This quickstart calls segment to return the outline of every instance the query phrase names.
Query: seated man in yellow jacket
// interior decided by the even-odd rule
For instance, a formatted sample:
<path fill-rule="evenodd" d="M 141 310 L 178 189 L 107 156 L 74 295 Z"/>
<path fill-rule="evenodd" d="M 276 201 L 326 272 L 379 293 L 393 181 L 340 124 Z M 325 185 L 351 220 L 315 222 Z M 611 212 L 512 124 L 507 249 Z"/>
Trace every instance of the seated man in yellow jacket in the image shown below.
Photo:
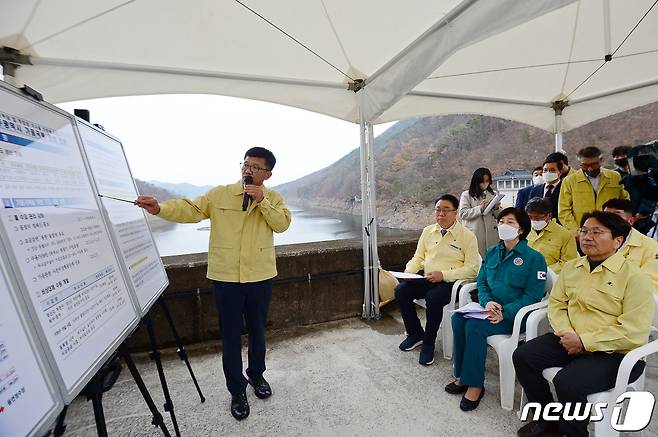
<path fill-rule="evenodd" d="M 253 385 L 256 397 L 264 399 L 272 395 L 271 387 L 263 376 L 265 369 L 265 329 L 269 304 L 272 296 L 272 280 L 277 274 L 272 232 L 283 233 L 291 224 L 291 214 L 279 194 L 263 186 L 264 181 L 271 177 L 276 160 L 271 151 L 261 147 L 254 147 L 246 151 L 242 165 L 242 179 L 233 184 L 218 186 L 192 201 L 187 199 L 171 200 L 160 203 L 153 197 L 139 196 L 135 203 L 150 213 L 167 220 L 182 223 L 195 223 L 208 218 L 211 226 L 209 246 L 207 278 L 213 281 L 215 303 L 218 310 L 222 344 L 222 364 L 228 390 L 231 394 L 231 413 L 237 421 L 248 417 L 250 410 L 246 394 L 247 384 Z M 246 322 L 248 337 L 248 367 L 246 371 L 247 379 L 243 374 L 241 337 L 243 326 L 243 318 Z"/>
<path fill-rule="evenodd" d="M 395 292 L 408 337 L 398 346 L 401 350 L 410 351 L 422 344 L 419 363 L 423 365 L 433 364 L 436 337 L 442 318 L 443 307 L 450 302 L 453 283 L 461 279 L 474 279 L 477 275 L 480 262 L 476 235 L 456 220 L 459 202 L 455 196 L 445 193 L 436 201 L 435 210 L 436 223 L 424 228 L 412 259 L 406 265 L 405 272 L 414 273 L 423 270 L 425 275 L 424 279 L 418 279 L 400 283 L 396 288 Z M 426 326 L 424 332 L 418 317 L 413 299 L 426 299 Z"/>
<path fill-rule="evenodd" d="M 655 288 L 654 293 L 658 294 L 658 241 L 643 234 L 633 227 L 619 251 L 622 255 L 638 267 L 651 278 Z M 631 200 L 621 199 L 611 199 L 603 205 L 604 212 L 610 212 L 618 215 L 632 226 L 636 220 L 633 214 L 633 206 Z"/>
<path fill-rule="evenodd" d="M 566 263 L 550 295 L 548 307 L 548 317 L 554 332 L 533 339 L 517 348 L 512 357 L 517 376 L 530 402 L 540 403 L 544 407 L 553 400 L 549 385 L 542 375 L 544 368 L 562 367 L 553 380 L 558 403 L 585 403 L 589 394 L 606 391 L 615 385 L 617 371 L 621 361 L 627 352 L 647 343 L 655 307 L 653 296 L 654 287 L 649 277 L 618 251 L 632 227 L 620 217 L 612 213 L 596 211 L 584 215 L 580 231 L 581 248 L 586 255 Z M 559 431 L 559 435 L 587 436 L 588 419 L 577 421 L 560 420 L 559 422 L 533 421 L 523 426 L 518 432 L 519 436 L 542 435 Z M 645 362 L 639 361 L 631 371 L 631 381 L 635 380 L 643 373 Z"/>
<path fill-rule="evenodd" d="M 527 236 L 528 245 L 539 252 L 543 255 L 549 268 L 558 275 L 566 261 L 577 258 L 577 251 L 575 238 L 571 233 L 556 222 L 552 217 L 552 206 L 550 200 L 537 197 L 530 200 L 527 204 L 525 209 L 531 220 L 532 231 Z"/>
<path fill-rule="evenodd" d="M 585 147 L 578 152 L 578 157 L 580 164 L 580 170 L 568 176 L 562 181 L 558 205 L 558 217 L 561 225 L 577 236 L 576 232 L 584 214 L 596 210 L 602 210 L 602 206 L 607 200 L 617 198 L 629 199 L 629 195 L 621 184 L 619 173 L 601 167 L 602 161 L 601 150 L 596 147 Z"/>

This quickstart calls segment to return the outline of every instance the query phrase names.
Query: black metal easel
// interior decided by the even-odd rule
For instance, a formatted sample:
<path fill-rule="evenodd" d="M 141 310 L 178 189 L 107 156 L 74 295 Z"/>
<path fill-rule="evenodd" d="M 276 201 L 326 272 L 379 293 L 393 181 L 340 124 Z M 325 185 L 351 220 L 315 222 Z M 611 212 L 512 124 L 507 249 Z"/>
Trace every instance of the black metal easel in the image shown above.
<path fill-rule="evenodd" d="M 165 437 L 171 437 L 162 417 L 155 404 L 136 367 L 127 347 L 124 342 L 119 348 L 98 371 L 87 384 L 81 393 L 85 395 L 87 399 L 92 401 L 97 433 L 99 437 L 108 437 L 107 428 L 103 409 L 102 400 L 103 393 L 109 391 L 117 380 L 122 368 L 120 363 L 118 357 L 122 358 L 126 364 L 146 403 L 153 416 L 152 420 L 152 424 L 160 428 Z M 65 434 L 66 428 L 65 419 L 68 407 L 66 405 L 58 417 L 53 433 L 53 437 L 60 437 Z"/>
<path fill-rule="evenodd" d="M 205 402 L 205 398 L 201 390 L 194 373 L 189 361 L 187 353 L 175 327 L 172 317 L 164 299 L 161 297 L 158 301 L 160 305 L 174 337 L 177 347 L 176 351 L 179 357 L 185 364 L 192 379 L 202 403 Z"/>
<path fill-rule="evenodd" d="M 137 369 L 125 343 L 123 343 L 118 350 L 119 356 L 121 356 L 126 364 L 138 387 L 153 416 L 152 423 L 161 429 L 165 437 L 171 437 L 169 432 L 164 423 L 163 417 L 157 409 Z"/>
<path fill-rule="evenodd" d="M 168 412 L 170 415 L 176 436 L 180 437 L 180 433 L 174 409 L 174 405 L 171 399 L 168 387 L 161 360 L 161 354 L 157 347 L 156 339 L 150 314 L 146 314 L 142 320 L 146 328 L 149 338 L 151 346 L 151 351 L 148 356 L 155 362 L 162 389 L 165 401 L 164 407 L 164 411 Z"/>

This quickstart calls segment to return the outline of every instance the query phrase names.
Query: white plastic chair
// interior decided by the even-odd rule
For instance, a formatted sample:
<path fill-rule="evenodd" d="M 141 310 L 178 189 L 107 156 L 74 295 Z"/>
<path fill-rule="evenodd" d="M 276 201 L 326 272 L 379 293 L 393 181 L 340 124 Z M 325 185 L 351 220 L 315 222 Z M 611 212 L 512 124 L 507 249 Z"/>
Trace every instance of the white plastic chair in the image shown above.
<path fill-rule="evenodd" d="M 611 425 L 611 416 L 617 399 L 620 395 L 629 390 L 638 391 L 644 390 L 646 369 L 635 382 L 629 382 L 631 370 L 638 361 L 658 352 L 658 340 L 654 340 L 627 353 L 622 360 L 619 367 L 615 384 L 611 390 L 590 394 L 586 399 L 592 404 L 605 402 L 609 406 L 603 410 L 604 418 L 594 424 L 595 436 L 602 437 L 616 437 L 620 435 Z M 527 340 L 535 338 L 539 331 L 539 324 L 547 319 L 547 309 L 545 308 L 532 313 L 527 322 Z M 552 385 L 554 378 L 562 367 L 552 367 L 544 370 L 541 375 Z M 522 392 L 519 415 L 526 402 Z M 652 327 L 652 333 L 658 332 L 657 327 Z"/>
<path fill-rule="evenodd" d="M 654 318 L 653 327 L 658 326 L 658 295 L 654 293 L 654 298 L 656 305 L 656 310 L 654 314 Z"/>
<path fill-rule="evenodd" d="M 540 302 L 522 307 L 517 313 L 514 320 L 512 335 L 500 334 L 487 337 L 487 343 L 496 351 L 499 361 L 500 395 L 502 408 L 509 411 L 513 410 L 516 377 L 515 370 L 512 359 L 512 354 L 517 347 L 520 340 L 524 340 L 525 336 L 521 331 L 522 322 L 525 316 L 537 310 L 547 307 L 548 303 L 547 299 L 553 285 L 557 281 L 557 276 L 551 269 L 547 269 L 547 273 L 544 298 Z M 469 291 L 464 288 L 461 289 L 459 301 L 462 306 L 471 301 Z"/>
<path fill-rule="evenodd" d="M 443 358 L 449 360 L 452 358 L 453 350 L 452 326 L 450 321 L 451 311 L 457 308 L 459 304 L 458 297 L 461 289 L 465 287 L 470 287 L 468 291 L 475 289 L 476 287 L 474 280 L 466 279 L 462 279 L 454 282 L 451 292 L 451 299 L 449 303 L 443 307 L 442 324 L 441 328 L 442 340 Z M 426 309 L 426 304 L 425 299 L 415 299 L 414 303 Z M 480 255 L 478 255 L 478 272 L 482 263 L 482 259 Z"/>

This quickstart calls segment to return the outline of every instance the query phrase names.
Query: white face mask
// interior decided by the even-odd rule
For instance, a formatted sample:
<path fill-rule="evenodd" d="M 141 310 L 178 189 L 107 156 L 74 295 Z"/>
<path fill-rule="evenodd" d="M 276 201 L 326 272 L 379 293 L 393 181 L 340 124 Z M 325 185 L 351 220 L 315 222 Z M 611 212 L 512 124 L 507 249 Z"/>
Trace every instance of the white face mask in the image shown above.
<path fill-rule="evenodd" d="M 543 230 L 547 225 L 548 224 L 546 221 L 542 220 L 531 220 L 531 226 L 534 230 L 539 231 Z"/>
<path fill-rule="evenodd" d="M 544 179 L 541 174 L 536 176 L 533 176 L 532 181 L 534 186 L 535 185 L 539 185 L 543 183 L 544 183 Z"/>
<path fill-rule="evenodd" d="M 543 174 L 543 178 L 547 183 L 551 183 L 558 179 L 559 177 L 560 176 L 556 173 L 550 172 L 544 172 Z"/>
<path fill-rule="evenodd" d="M 508 224 L 498 224 L 498 233 L 501 240 L 507 241 L 514 240 L 519 234 L 519 229 L 515 227 Z"/>

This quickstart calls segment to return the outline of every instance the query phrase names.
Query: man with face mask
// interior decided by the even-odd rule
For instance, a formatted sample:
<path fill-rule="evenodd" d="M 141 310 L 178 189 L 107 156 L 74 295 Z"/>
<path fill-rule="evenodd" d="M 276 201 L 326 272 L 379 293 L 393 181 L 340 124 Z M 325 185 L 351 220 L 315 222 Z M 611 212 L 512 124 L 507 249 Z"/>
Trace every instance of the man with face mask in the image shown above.
<path fill-rule="evenodd" d="M 559 225 L 558 214 L 559 195 L 561 186 L 561 175 L 564 168 L 560 154 L 553 153 L 548 155 L 543 164 L 542 171 L 542 177 L 544 183 L 537 185 L 533 185 L 529 194 L 528 200 L 536 197 L 543 198 L 550 202 L 552 217 Z"/>
<path fill-rule="evenodd" d="M 559 162 L 560 164 L 559 178 L 562 180 L 566 177 L 576 172 L 573 168 L 569 166 L 568 157 L 564 153 L 560 152 L 553 152 L 547 156 L 545 161 L 551 160 L 551 162 Z"/>
<path fill-rule="evenodd" d="M 566 177 L 562 182 L 558 207 L 558 213 L 560 224 L 575 234 L 583 215 L 596 210 L 601 210 L 602 206 L 607 200 L 617 198 L 629 199 L 629 195 L 620 183 L 620 177 L 618 173 L 601 167 L 602 161 L 601 150 L 593 146 L 582 148 L 577 154 L 581 168 L 575 173 Z"/>
<path fill-rule="evenodd" d="M 632 147 L 628 146 L 618 146 L 612 149 L 612 155 L 615 165 L 614 171 L 618 172 L 622 179 L 626 176 L 630 174 L 629 162 L 627 156 L 630 151 L 631 151 Z"/>
<path fill-rule="evenodd" d="M 531 195 L 535 188 L 540 186 L 544 184 L 544 179 L 542 175 L 543 171 L 543 166 L 538 166 L 533 169 L 532 176 L 532 185 L 523 188 L 517 192 L 516 197 L 515 204 L 515 208 L 524 209 L 528 201 L 533 197 L 535 197 Z"/>
<path fill-rule="evenodd" d="M 558 275 L 566 262 L 577 257 L 576 241 L 572 233 L 556 223 L 552 217 L 551 202 L 543 198 L 536 197 L 530 200 L 526 206 L 526 211 L 531 220 L 532 231 L 527 236 L 528 245 L 539 252 L 543 255 L 549 268 Z"/>

